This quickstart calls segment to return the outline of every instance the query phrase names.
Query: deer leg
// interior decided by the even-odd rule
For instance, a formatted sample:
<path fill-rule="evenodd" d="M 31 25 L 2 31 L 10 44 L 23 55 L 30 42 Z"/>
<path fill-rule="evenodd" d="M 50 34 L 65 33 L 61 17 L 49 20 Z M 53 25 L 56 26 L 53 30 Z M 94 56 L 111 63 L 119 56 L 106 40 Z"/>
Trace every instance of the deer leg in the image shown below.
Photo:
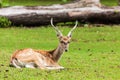
<path fill-rule="evenodd" d="M 50 70 L 62 69 L 64 69 L 64 67 L 60 66 L 47 66 L 46 68 Z"/>
<path fill-rule="evenodd" d="M 25 67 L 25 63 L 22 62 L 16 58 L 12 60 L 12 65 L 17 68 L 20 68 Z"/>
<path fill-rule="evenodd" d="M 29 62 L 31 63 L 27 63 L 25 66 L 25 67 L 30 68 L 35 68 L 36 66 L 34 62 Z"/>
<path fill-rule="evenodd" d="M 11 65 L 17 68 L 22 68 L 18 65 L 17 61 L 18 60 L 13 59 Z"/>
<path fill-rule="evenodd" d="M 38 68 L 42 69 L 46 69 L 45 65 L 44 67 L 43 64 L 41 64 L 37 59 L 35 62 L 35 63 Z"/>

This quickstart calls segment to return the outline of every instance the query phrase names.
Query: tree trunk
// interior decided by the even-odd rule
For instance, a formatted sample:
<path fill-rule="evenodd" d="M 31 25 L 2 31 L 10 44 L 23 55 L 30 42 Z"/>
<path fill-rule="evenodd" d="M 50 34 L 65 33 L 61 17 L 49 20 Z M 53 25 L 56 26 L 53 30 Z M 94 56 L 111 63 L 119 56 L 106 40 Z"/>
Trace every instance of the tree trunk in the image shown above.
<path fill-rule="evenodd" d="M 99 5 L 91 5 L 87 6 L 89 5 L 84 6 L 86 5 L 81 5 L 77 6 L 77 3 L 72 3 L 74 4 L 69 3 L 71 4 L 60 5 L 46 6 L 30 7 L 17 6 L 13 7 L 4 8 L 0 9 L 0 16 L 5 16 L 15 25 L 20 25 L 33 26 L 42 25 L 46 25 L 50 24 L 50 19 L 53 18 L 54 18 L 54 23 L 63 22 L 68 22 L 78 20 L 80 22 L 89 23 L 106 24 L 120 24 L 120 7 L 108 8 L 101 8 L 101 5 L 97 6 Z M 99 0 L 95 0 L 93 1 L 97 1 Z M 73 6 L 70 6 L 71 5 Z"/>

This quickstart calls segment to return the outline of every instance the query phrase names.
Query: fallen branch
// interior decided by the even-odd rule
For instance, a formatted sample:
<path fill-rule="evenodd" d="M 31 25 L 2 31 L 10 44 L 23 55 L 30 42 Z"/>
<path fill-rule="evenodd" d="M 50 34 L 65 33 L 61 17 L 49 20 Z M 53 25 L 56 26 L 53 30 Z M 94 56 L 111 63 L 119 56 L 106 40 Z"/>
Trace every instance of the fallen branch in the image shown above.
<path fill-rule="evenodd" d="M 30 7 L 17 6 L 5 8 L 0 9 L 0 16 L 5 16 L 15 25 L 22 25 L 20 24 L 30 26 L 42 25 L 46 25 L 50 24 L 50 19 L 53 18 L 54 18 L 54 22 L 56 23 L 61 22 L 66 22 L 78 20 L 81 22 L 89 23 L 106 24 L 120 24 L 120 7 L 106 8 L 94 7 L 96 6 L 92 7 L 76 8 L 67 8 L 61 5 L 55 5 L 51 6 L 46 6 Z"/>

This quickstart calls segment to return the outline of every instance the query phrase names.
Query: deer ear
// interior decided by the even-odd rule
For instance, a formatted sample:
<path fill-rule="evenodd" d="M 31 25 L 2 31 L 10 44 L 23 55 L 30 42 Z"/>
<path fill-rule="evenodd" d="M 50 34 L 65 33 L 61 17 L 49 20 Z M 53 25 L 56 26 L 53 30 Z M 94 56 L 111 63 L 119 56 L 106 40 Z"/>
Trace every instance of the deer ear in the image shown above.
<path fill-rule="evenodd" d="M 59 34 L 57 34 L 57 37 L 59 37 Z"/>
<path fill-rule="evenodd" d="M 60 38 L 62 38 L 62 34 L 57 33 L 57 37 Z"/>
<path fill-rule="evenodd" d="M 71 39 L 71 36 L 67 36 L 68 39 Z"/>
<path fill-rule="evenodd" d="M 70 38 L 72 37 L 72 34 L 71 34 L 66 37 Z"/>
<path fill-rule="evenodd" d="M 60 38 L 58 39 L 61 39 L 63 37 L 60 35 L 56 37 Z"/>

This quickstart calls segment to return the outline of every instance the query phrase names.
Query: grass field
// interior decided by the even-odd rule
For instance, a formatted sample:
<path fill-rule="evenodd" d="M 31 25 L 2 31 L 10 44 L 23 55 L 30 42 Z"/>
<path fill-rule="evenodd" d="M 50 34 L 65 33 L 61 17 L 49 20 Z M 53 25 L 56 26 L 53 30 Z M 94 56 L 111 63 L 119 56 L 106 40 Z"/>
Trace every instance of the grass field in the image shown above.
<path fill-rule="evenodd" d="M 41 0 L 8 0 L 7 4 L 8 2 L 10 6 L 16 6 L 17 5 L 22 6 L 20 5 L 24 6 L 22 5 L 27 6 L 33 6 L 46 5 L 59 4 L 63 4 L 68 3 L 73 0 L 68 0 L 68 2 L 64 2 L 61 0 L 45 0 L 47 1 Z M 114 6 L 118 5 L 117 2 L 119 0 L 101 0 L 101 3 L 108 6 Z"/>
<path fill-rule="evenodd" d="M 52 27 L 25 28 L 0 28 L 0 80 L 119 80 L 120 78 L 120 26 L 115 26 L 113 27 L 107 26 L 103 27 L 90 27 L 92 28 L 86 27 L 79 27 L 74 31 L 71 44 L 70 43 L 70 48 L 68 52 L 63 54 L 62 58 L 59 62 L 61 65 L 65 67 L 65 70 L 57 70 L 53 71 L 34 69 L 27 69 L 29 68 L 18 69 L 11 67 L 9 67 L 9 62 L 11 54 L 17 49 L 30 48 L 38 49 L 49 50 L 53 49 L 57 47 L 58 41 L 55 33 Z M 63 27 L 59 27 L 64 34 L 68 34 L 66 33 L 72 28 L 69 28 L 64 26 L 64 29 Z"/>
<path fill-rule="evenodd" d="M 102 4 L 103 4 L 107 6 L 114 6 L 118 5 L 118 0 L 100 0 Z"/>
<path fill-rule="evenodd" d="M 21 6 L 19 5 L 30 6 L 36 6 L 45 5 L 43 6 L 47 5 L 58 4 L 63 4 L 68 2 L 64 2 L 61 0 L 45 0 L 47 1 L 41 0 L 12 0 L 14 1 L 9 1 L 9 5 L 12 6 L 17 5 Z M 70 0 L 67 1 L 70 2 Z"/>

